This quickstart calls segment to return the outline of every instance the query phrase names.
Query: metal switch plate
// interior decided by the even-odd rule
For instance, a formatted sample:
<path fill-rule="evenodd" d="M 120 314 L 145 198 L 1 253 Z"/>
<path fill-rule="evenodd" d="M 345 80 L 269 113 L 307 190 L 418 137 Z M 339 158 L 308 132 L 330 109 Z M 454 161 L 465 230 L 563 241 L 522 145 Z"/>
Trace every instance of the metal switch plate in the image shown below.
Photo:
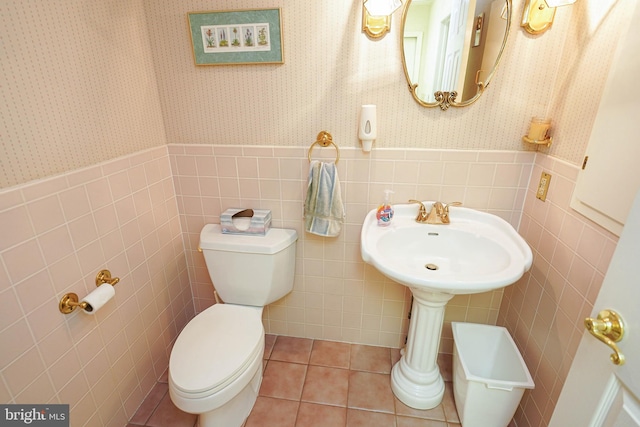
<path fill-rule="evenodd" d="M 540 180 L 536 194 L 536 197 L 540 200 L 544 202 L 546 199 L 547 194 L 551 178 L 551 175 L 547 173 L 543 172 L 542 172 Z"/>

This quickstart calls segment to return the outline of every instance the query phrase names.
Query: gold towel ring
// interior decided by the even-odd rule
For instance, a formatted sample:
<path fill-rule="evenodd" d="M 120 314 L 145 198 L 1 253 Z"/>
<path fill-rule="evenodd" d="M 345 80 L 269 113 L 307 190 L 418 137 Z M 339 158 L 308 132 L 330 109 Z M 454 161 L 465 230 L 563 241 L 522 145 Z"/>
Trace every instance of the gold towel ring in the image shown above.
<path fill-rule="evenodd" d="M 314 146 L 317 144 L 323 147 L 326 147 L 330 145 L 334 146 L 336 150 L 336 158 L 335 163 L 337 164 L 339 160 L 340 156 L 339 148 L 333 141 L 332 135 L 326 131 L 322 131 L 317 135 L 317 139 L 310 147 L 308 153 L 308 159 L 311 163 L 311 154 Z"/>

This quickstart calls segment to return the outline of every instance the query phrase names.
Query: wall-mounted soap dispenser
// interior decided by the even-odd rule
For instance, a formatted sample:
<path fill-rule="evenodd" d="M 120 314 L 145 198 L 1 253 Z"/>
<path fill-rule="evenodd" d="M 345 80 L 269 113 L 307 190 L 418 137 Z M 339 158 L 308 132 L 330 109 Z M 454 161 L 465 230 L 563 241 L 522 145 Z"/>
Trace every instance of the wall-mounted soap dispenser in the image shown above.
<path fill-rule="evenodd" d="M 373 141 L 377 138 L 376 109 L 376 105 L 362 105 L 360 114 L 359 127 L 359 138 L 362 143 L 362 148 L 364 152 L 370 152 L 372 147 Z"/>

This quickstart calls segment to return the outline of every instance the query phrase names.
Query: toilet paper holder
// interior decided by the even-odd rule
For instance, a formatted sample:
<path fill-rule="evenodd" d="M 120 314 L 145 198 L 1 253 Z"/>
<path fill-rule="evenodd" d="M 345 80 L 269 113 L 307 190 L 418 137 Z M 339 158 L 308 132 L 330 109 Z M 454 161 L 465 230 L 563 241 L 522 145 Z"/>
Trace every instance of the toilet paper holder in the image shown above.
<path fill-rule="evenodd" d="M 61 313 L 68 314 L 74 311 L 78 307 L 84 310 L 89 304 L 85 302 L 79 302 L 78 295 L 75 293 L 71 292 L 64 295 L 59 302 L 59 309 Z M 95 280 L 96 287 L 98 287 L 105 283 L 114 286 L 121 280 L 117 277 L 112 278 L 110 270 L 104 269 L 97 273 Z"/>

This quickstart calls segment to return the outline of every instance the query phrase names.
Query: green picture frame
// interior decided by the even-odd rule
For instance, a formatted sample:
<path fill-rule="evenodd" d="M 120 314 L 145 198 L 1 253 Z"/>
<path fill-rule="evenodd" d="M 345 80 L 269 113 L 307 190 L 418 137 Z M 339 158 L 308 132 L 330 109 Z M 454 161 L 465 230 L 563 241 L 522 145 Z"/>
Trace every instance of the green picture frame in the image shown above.
<path fill-rule="evenodd" d="M 220 65 L 263 64 L 284 64 L 284 58 L 281 9 L 277 8 L 264 9 L 194 12 L 187 13 L 187 18 L 191 41 L 195 66 Z"/>

